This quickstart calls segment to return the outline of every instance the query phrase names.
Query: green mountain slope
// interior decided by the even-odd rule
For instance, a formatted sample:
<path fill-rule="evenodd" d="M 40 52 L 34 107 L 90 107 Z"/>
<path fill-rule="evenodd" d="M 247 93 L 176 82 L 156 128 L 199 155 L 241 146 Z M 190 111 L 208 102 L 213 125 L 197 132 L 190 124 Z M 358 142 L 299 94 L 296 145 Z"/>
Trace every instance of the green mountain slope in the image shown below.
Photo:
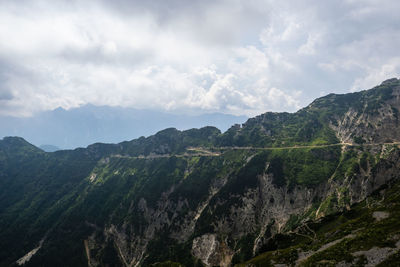
<path fill-rule="evenodd" d="M 398 266 L 400 259 L 400 226 L 398 222 L 400 218 L 400 183 L 397 182 L 389 187 L 385 186 L 363 201 L 354 205 L 350 210 L 329 215 L 317 221 L 310 221 L 291 231 L 277 235 L 268 243 L 268 251 L 242 264 L 236 266 L 273 266 L 277 264 L 304 266 L 364 266 L 369 263 L 378 266 Z"/>
<path fill-rule="evenodd" d="M 350 244 L 346 255 L 333 259 L 324 251 L 318 251 L 323 245 L 351 234 L 342 242 L 359 237 L 355 233 L 339 228 L 353 220 L 360 234 L 369 234 L 367 226 L 378 227 L 393 217 L 375 222 L 370 215 L 380 209 L 386 212 L 391 198 L 396 205 L 397 199 L 390 186 L 399 180 L 399 156 L 400 126 L 397 113 L 400 108 L 400 81 L 391 79 L 370 90 L 344 95 L 330 95 L 317 99 L 307 107 L 295 113 L 267 113 L 248 120 L 245 124 L 234 126 L 224 133 L 213 127 L 180 131 L 170 128 L 147 138 L 141 138 L 116 144 L 93 144 L 84 149 L 69 150 L 47 153 L 31 145 L 21 138 L 11 137 L 0 140 L 0 265 L 49 266 L 180 266 L 228 266 L 249 261 L 259 264 L 280 263 L 295 263 L 301 253 L 309 255 L 301 264 L 327 263 L 364 260 L 361 256 L 353 255 L 359 248 Z M 388 225 L 383 227 L 382 238 L 398 230 Z M 371 195 L 384 187 L 389 187 L 377 197 Z M 369 197 L 376 205 L 372 207 L 365 201 Z M 384 241 L 370 246 L 386 246 Z M 388 247 L 398 242 L 393 239 Z M 359 226 L 365 220 L 369 225 Z"/>

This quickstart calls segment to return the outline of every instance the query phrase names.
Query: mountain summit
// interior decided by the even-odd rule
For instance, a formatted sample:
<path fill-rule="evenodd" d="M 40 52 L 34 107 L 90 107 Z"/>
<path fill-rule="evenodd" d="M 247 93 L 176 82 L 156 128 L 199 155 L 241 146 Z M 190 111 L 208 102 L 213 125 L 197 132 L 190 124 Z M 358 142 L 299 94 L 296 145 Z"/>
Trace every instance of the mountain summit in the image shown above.
<path fill-rule="evenodd" d="M 47 266 L 230 266 L 236 264 L 247 266 L 271 266 L 277 264 L 311 266 L 324 265 L 358 265 L 397 262 L 400 248 L 400 200 L 397 192 L 400 187 L 400 124 L 399 120 L 400 100 L 400 80 L 393 78 L 370 90 L 343 95 L 331 94 L 317 99 L 308 106 L 295 113 L 266 113 L 250 119 L 242 125 L 234 125 L 223 133 L 213 127 L 180 131 L 171 127 L 150 136 L 114 144 L 95 143 L 85 148 L 47 153 L 17 137 L 9 137 L 0 141 L 0 265 Z"/>

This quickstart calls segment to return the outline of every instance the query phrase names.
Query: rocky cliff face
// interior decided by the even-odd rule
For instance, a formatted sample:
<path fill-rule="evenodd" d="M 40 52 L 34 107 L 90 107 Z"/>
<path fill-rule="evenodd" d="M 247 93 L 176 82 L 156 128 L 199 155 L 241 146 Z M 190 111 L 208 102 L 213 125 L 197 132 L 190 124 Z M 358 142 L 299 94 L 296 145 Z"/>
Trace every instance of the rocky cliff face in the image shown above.
<path fill-rule="evenodd" d="M 400 86 L 398 85 L 390 88 L 389 96 L 387 100 L 377 105 L 376 102 L 366 101 L 365 102 L 361 109 L 351 108 L 342 116 L 337 118 L 336 122 L 331 127 L 334 129 L 341 141 L 348 143 L 352 143 L 356 141 L 370 143 L 381 143 L 399 141 L 399 136 L 395 133 L 399 131 L 399 124 L 400 96 Z M 383 83 L 383 85 L 397 84 L 396 80 L 390 80 L 389 82 Z"/>
<path fill-rule="evenodd" d="M 38 185 L 41 189 L 37 195 L 28 195 L 12 204 L 5 189 L 0 192 L 0 228 L 6 230 L 0 239 L 7 240 L 17 233 L 7 226 L 11 223 L 21 223 L 25 237 L 21 237 L 23 245 L 15 243 L 12 248 L 17 251 L 14 255 L 0 257 L 0 262 L 5 265 L 15 262 L 40 244 L 40 248 L 25 265 L 44 265 L 135 266 L 147 266 L 172 261 L 189 266 L 228 266 L 245 261 L 272 247 L 276 236 L 291 233 L 304 234 L 309 221 L 317 221 L 331 214 L 349 209 L 355 204 L 361 202 L 377 190 L 397 181 L 400 175 L 400 155 L 398 146 L 400 127 L 397 116 L 400 105 L 400 81 L 392 78 L 372 90 L 346 95 L 330 95 L 316 100 L 308 107 L 293 114 L 266 113 L 250 120 L 240 127 L 235 126 L 222 135 L 213 127 L 183 132 L 169 129 L 154 136 L 114 145 L 97 144 L 77 151 L 62 151 L 51 154 L 35 150 L 28 145 L 30 155 L 18 161 L 27 161 L 35 158 L 35 166 L 27 165 L 27 169 L 17 169 L 10 151 L 1 147 L 0 162 L 5 166 L 0 174 L 4 188 L 11 189 L 11 179 L 16 184 L 30 181 L 18 196 L 24 196 L 23 192 Z M 21 216 L 15 217 L 15 210 L 21 211 Z M 25 223 L 30 217 L 34 223 Z"/>

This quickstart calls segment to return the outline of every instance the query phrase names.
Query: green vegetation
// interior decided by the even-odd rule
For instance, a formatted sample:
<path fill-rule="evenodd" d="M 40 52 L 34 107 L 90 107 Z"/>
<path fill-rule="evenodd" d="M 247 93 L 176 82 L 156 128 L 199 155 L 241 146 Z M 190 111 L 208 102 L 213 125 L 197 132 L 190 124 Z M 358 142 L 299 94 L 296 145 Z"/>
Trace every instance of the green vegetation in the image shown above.
<path fill-rule="evenodd" d="M 181 267 L 185 266 L 183 265 L 182 264 L 170 261 L 166 261 L 166 262 L 159 263 L 155 263 L 150 266 L 159 267 Z"/>
<path fill-rule="evenodd" d="M 358 144 L 362 144 L 366 143 L 365 139 L 361 138 L 363 137 L 357 136 L 355 136 L 353 137 L 354 143 Z"/>
<path fill-rule="evenodd" d="M 328 179 L 334 172 L 339 161 L 340 155 L 340 147 L 329 147 L 327 148 L 299 149 L 287 150 L 278 150 L 273 152 L 273 157 L 280 159 L 282 163 L 282 173 L 281 178 L 286 177 L 288 186 L 303 185 L 311 187 L 316 185 Z"/>
<path fill-rule="evenodd" d="M 321 115 L 317 113 L 312 113 L 302 110 L 295 113 L 267 113 L 248 120 L 242 127 L 234 126 L 216 140 L 216 144 L 222 146 L 244 146 L 267 147 L 281 147 L 297 145 L 317 145 L 338 143 L 338 140 L 330 127 L 326 123 Z"/>
<path fill-rule="evenodd" d="M 202 266 L 202 264 L 190 254 L 191 243 L 187 242 L 182 244 L 179 244 L 174 240 L 169 237 L 167 232 L 161 232 L 156 238 L 151 241 L 148 247 L 148 253 L 149 257 L 144 261 L 143 265 L 147 266 L 148 265 L 153 266 L 154 262 L 157 264 L 154 266 L 198 266 Z"/>

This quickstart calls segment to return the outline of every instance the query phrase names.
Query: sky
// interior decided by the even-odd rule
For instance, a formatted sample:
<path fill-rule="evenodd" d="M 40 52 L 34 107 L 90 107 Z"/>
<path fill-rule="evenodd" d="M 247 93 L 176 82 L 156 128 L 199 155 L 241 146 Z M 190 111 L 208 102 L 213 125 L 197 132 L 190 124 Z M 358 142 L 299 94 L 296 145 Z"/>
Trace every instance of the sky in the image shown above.
<path fill-rule="evenodd" d="M 0 0 L 0 115 L 23 117 L 59 107 L 67 109 L 87 104 L 126 107 L 190 114 L 214 112 L 252 116 L 268 111 L 284 111 L 293 112 L 307 105 L 314 99 L 329 93 L 344 93 L 371 88 L 386 79 L 400 76 L 400 21 L 399 17 L 400 0 L 336 0 L 318 1 L 310 0 L 288 1 L 250 0 L 193 0 L 189 1 L 171 0 L 55 1 L 29 0 Z"/>

